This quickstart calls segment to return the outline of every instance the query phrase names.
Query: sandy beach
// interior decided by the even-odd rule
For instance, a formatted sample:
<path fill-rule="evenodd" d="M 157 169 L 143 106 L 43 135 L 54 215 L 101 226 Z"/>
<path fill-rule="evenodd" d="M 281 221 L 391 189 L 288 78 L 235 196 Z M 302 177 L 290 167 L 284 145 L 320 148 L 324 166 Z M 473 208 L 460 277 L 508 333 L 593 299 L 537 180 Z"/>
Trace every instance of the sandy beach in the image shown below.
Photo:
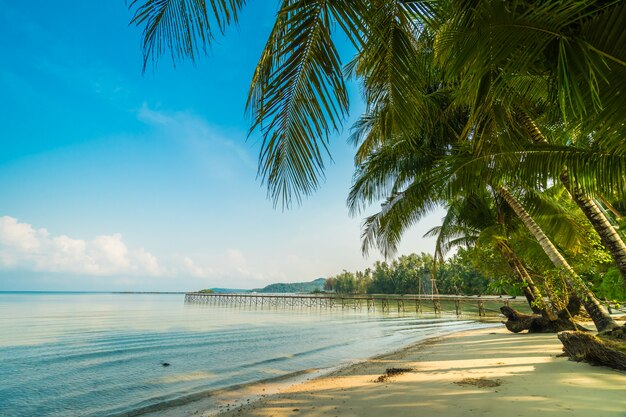
<path fill-rule="evenodd" d="M 502 328 L 469 331 L 427 341 L 397 352 L 354 365 L 332 374 L 288 387 L 275 394 L 241 407 L 220 413 L 220 417 L 248 416 L 259 417 L 284 417 L 288 416 L 311 417 L 331 416 L 346 417 L 414 416 L 429 417 L 478 415 L 483 416 L 563 416 L 626 417 L 626 373 L 574 362 L 558 356 L 561 352 L 561 345 L 554 334 L 512 334 Z M 390 368 L 404 368 L 405 372 L 388 378 L 383 382 L 376 382 Z M 197 409 L 191 415 L 211 415 Z"/>

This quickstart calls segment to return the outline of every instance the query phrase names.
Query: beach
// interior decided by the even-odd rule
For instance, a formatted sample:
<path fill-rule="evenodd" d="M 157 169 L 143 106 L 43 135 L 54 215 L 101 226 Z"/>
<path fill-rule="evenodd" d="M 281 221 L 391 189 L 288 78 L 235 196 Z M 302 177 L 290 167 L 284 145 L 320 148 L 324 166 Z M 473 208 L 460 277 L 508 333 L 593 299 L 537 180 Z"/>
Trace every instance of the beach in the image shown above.
<path fill-rule="evenodd" d="M 331 374 L 279 389 L 278 393 L 266 396 L 257 401 L 219 413 L 219 417 L 249 416 L 254 417 L 284 417 L 289 416 L 310 417 L 333 416 L 341 417 L 420 416 L 530 416 L 626 417 L 626 373 L 570 361 L 560 356 L 562 346 L 554 334 L 512 334 L 502 328 L 467 331 L 425 341 L 396 352 L 353 365 Z M 188 415 L 203 416 L 213 415 L 188 404 L 186 410 L 178 410 L 179 417 Z M 389 368 L 399 368 L 404 371 L 387 378 L 381 378 Z"/>
<path fill-rule="evenodd" d="M 512 334 L 502 324 L 398 314 L 370 314 L 353 310 L 308 310 L 244 309 L 181 303 L 179 295 L 66 294 L 0 294 L 0 312 L 4 313 L 0 326 L 1 333 L 13 336 L 0 341 L 0 356 L 6 359 L 0 373 L 3 386 L 0 392 L 1 415 L 14 417 L 117 416 L 168 417 L 217 416 L 222 417 L 423 416 L 507 415 L 517 416 L 626 416 L 626 373 L 559 358 L 562 348 L 555 334 Z M 386 379 L 387 369 L 399 369 Z"/>

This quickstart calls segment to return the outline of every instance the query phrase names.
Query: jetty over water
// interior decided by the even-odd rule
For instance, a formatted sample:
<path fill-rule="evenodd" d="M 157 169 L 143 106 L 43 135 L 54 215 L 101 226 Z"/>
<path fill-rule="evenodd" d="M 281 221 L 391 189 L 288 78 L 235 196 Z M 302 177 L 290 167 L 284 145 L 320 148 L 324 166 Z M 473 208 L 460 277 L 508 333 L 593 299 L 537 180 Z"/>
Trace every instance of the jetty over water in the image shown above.
<path fill-rule="evenodd" d="M 465 314 L 483 316 L 499 314 L 499 308 L 504 305 L 516 304 L 515 308 L 525 311 L 528 305 L 524 297 L 518 298 L 506 296 L 467 296 L 445 295 L 387 295 L 383 294 L 367 295 L 308 294 L 269 294 L 247 293 L 204 293 L 192 292 L 185 295 L 185 303 L 201 303 L 225 306 L 245 306 L 259 308 L 283 308 L 348 309 L 389 312 L 394 311 L 401 312 L 430 313 L 439 314 L 443 313 L 460 315 Z"/>

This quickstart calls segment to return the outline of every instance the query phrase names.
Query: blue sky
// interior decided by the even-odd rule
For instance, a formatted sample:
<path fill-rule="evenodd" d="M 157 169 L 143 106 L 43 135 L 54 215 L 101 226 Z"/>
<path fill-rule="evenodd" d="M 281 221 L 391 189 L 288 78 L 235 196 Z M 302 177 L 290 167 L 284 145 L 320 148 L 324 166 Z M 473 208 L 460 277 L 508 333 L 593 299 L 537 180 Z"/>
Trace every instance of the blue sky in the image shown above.
<path fill-rule="evenodd" d="M 218 286 L 252 288 L 275 282 L 301 281 L 366 267 L 381 257 L 373 254 L 366 260 L 360 254 L 360 218 L 350 218 L 345 203 L 353 170 L 351 145 L 346 144 L 349 122 L 343 133 L 332 138 L 331 149 L 334 163 L 328 163 L 327 178 L 320 190 L 297 207 L 286 212 L 274 209 L 256 175 L 259 136 L 246 139 L 249 121 L 243 114 L 249 80 L 273 22 L 276 1 L 254 1 L 244 10 L 239 27 L 232 27 L 214 43 L 210 55 L 196 62 L 175 65 L 165 58 L 156 69 L 141 73 L 140 30 L 128 24 L 132 16 L 124 1 L 40 1 L 18 2 L 0 0 L 0 107 L 0 290 L 186 290 Z M 433 241 L 420 238 L 442 215 L 436 212 L 407 234 L 400 252 L 432 251 Z M 352 86 L 352 119 L 363 109 L 356 86 Z"/>

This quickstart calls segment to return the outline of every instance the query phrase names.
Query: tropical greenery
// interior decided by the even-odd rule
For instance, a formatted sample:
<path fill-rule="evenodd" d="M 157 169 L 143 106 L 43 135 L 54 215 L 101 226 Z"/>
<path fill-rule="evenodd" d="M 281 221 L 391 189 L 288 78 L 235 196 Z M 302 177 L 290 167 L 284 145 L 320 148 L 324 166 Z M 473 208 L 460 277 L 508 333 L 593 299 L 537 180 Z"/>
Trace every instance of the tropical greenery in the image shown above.
<path fill-rule="evenodd" d="M 425 253 L 401 256 L 390 262 L 375 262 L 372 268 L 368 268 L 363 271 L 350 272 L 346 271 L 326 279 L 323 289 L 340 294 L 432 294 L 439 289 L 442 293 L 463 295 L 486 294 L 516 294 L 520 292 L 507 283 L 500 290 L 490 285 L 490 279 L 481 273 L 470 263 L 467 250 L 463 250 L 440 265 L 436 270 L 436 286 L 433 290 L 433 256 Z"/>
<path fill-rule="evenodd" d="M 316 189 L 323 174 L 329 138 L 342 127 L 348 113 L 347 79 L 352 78 L 361 84 L 366 109 L 353 127 L 356 173 L 347 204 L 354 215 L 364 215 L 363 252 L 376 248 L 390 258 L 407 229 L 438 206 L 448 210 L 442 224 L 429 233 L 438 238 L 432 269 L 438 264 L 445 272 L 445 253 L 454 247 L 475 252 L 493 290 L 515 282 L 542 316 L 554 322 L 554 312 L 579 299 L 601 332 L 622 331 L 597 297 L 621 297 L 626 276 L 626 247 L 622 230 L 626 172 L 626 125 L 623 111 L 626 107 L 626 2 L 587 0 L 445 0 L 423 1 L 393 0 L 280 0 L 274 26 L 252 79 L 248 104 L 253 129 L 263 134 L 259 171 L 273 201 L 288 207 Z M 174 60 L 194 58 L 212 42 L 215 32 L 236 21 L 244 0 L 136 0 L 131 3 L 135 23 L 144 29 L 144 56 L 147 65 L 169 52 Z M 354 44 L 354 55 L 341 58 L 335 42 L 341 32 Z M 407 291 L 423 282 L 417 272 L 393 290 Z M 369 285 L 365 273 L 353 285 L 361 291 L 375 284 L 374 267 Z M 336 282 L 351 281 L 348 272 Z M 430 274 L 441 280 L 445 273 Z"/>
<path fill-rule="evenodd" d="M 455 254 L 435 266 L 436 290 L 441 294 L 466 295 L 503 295 L 514 296 L 523 295 L 523 285 L 519 280 L 498 247 L 483 244 L 459 248 Z M 400 256 L 389 262 L 376 261 L 371 268 L 353 272 L 345 270 L 326 279 L 323 285 L 323 291 L 341 294 L 432 294 L 433 256 L 425 253 Z M 614 304 L 626 299 L 626 286 L 616 268 L 610 266 L 608 254 L 596 245 L 596 250 L 580 259 L 576 267 L 585 271 L 584 276 L 600 298 Z M 528 267 L 539 284 L 556 272 L 546 259 L 542 259 Z M 529 252 L 536 253 L 538 248 L 531 248 Z"/>

